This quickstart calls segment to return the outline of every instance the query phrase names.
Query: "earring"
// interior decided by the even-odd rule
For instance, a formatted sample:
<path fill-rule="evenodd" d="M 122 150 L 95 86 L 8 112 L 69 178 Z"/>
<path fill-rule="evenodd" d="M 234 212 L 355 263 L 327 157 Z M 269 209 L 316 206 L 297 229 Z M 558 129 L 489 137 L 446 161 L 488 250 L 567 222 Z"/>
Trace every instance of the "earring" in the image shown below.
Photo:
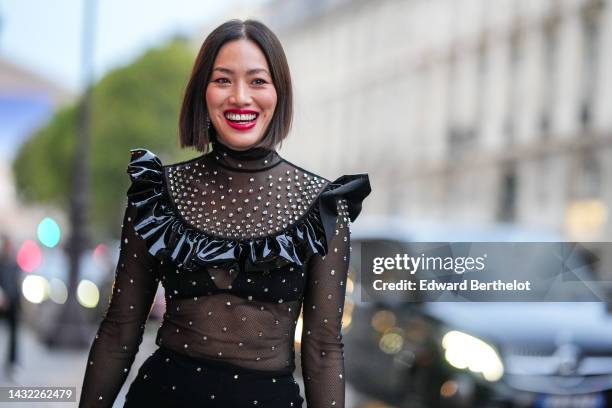
<path fill-rule="evenodd" d="M 209 131 L 211 128 L 211 123 L 210 118 L 207 114 L 206 117 L 206 126 Z"/>

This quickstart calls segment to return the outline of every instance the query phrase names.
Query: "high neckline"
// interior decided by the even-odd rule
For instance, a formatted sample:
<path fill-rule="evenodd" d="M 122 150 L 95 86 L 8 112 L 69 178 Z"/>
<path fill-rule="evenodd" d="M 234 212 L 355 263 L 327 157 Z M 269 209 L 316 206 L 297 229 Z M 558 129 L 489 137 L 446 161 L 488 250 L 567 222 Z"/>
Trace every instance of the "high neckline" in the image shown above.
<path fill-rule="evenodd" d="M 232 149 L 217 140 L 212 140 L 213 149 L 211 153 L 212 157 L 221 165 L 229 169 L 250 171 L 255 170 L 263 170 L 277 165 L 282 160 L 277 152 L 263 147 L 252 148 L 244 150 L 238 150 Z"/>

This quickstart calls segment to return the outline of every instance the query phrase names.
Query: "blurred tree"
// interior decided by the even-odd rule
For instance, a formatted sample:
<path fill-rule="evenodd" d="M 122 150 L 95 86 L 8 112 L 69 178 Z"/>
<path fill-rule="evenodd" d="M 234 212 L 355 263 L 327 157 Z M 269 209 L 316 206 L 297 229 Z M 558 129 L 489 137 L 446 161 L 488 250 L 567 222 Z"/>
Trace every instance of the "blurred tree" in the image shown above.
<path fill-rule="evenodd" d="M 120 220 L 126 202 L 125 194 L 129 185 L 126 167 L 130 157 L 129 149 L 140 147 L 149 149 L 160 155 L 163 160 L 182 160 L 200 154 L 194 150 L 185 151 L 178 148 L 177 127 L 182 93 L 187 81 L 195 55 L 188 42 L 180 39 L 176 39 L 165 46 L 150 50 L 129 65 L 111 71 L 94 86 L 93 97 L 91 155 L 92 194 L 90 214 L 94 241 L 118 234 L 119 228 L 115 221 Z M 67 209 L 72 158 L 75 148 L 76 117 L 77 109 L 76 105 L 59 110 L 48 124 L 22 145 L 13 164 L 18 194 L 22 200 L 33 203 L 37 202 L 50 203 Z"/>

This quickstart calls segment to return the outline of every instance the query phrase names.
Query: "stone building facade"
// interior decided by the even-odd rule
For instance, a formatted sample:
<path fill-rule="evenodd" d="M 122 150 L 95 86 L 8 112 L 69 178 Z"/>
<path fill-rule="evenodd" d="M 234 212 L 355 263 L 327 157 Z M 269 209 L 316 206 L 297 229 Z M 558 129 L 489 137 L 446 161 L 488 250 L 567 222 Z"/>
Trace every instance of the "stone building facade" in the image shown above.
<path fill-rule="evenodd" d="M 369 171 L 375 192 L 369 200 L 365 213 L 394 215 L 418 221 L 484 223 L 508 222 L 533 228 L 553 229 L 574 240 L 608 240 L 612 235 L 612 142 L 612 3 L 608 0 L 352 0 L 274 0 L 256 9 L 233 10 L 227 17 L 255 17 L 269 24 L 278 34 L 288 55 L 296 92 L 295 119 L 292 135 L 281 150 L 287 157 L 332 178 L 341 173 Z"/>

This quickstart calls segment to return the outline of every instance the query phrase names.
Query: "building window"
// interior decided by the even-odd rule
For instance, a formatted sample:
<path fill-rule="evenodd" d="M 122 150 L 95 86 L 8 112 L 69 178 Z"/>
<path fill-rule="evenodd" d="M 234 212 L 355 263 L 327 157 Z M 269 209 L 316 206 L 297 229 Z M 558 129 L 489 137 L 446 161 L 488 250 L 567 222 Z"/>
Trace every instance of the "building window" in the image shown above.
<path fill-rule="evenodd" d="M 480 37 L 477 50 L 477 66 L 476 85 L 477 89 L 476 94 L 476 106 L 474 131 L 476 139 L 480 133 L 481 135 L 485 114 L 485 95 L 487 82 L 486 81 L 488 66 L 488 60 L 489 34 L 488 32 L 484 31 Z"/>
<path fill-rule="evenodd" d="M 506 115 L 504 121 L 504 131 L 507 145 L 512 145 L 515 137 L 515 123 L 519 106 L 517 102 L 518 97 L 517 92 L 517 86 L 519 81 L 521 60 L 523 56 L 522 53 L 522 29 L 519 21 L 517 21 L 510 35 L 508 52 L 509 66 L 509 72 L 507 96 L 507 104 Z"/>
<path fill-rule="evenodd" d="M 548 136 L 551 129 L 551 119 L 554 108 L 554 102 L 556 99 L 555 89 L 556 91 L 557 72 L 556 68 L 557 64 L 557 57 L 559 45 L 560 12 L 557 6 L 547 18 L 543 26 L 544 48 L 544 59 L 542 76 L 543 78 L 543 93 L 540 120 L 540 129 L 544 137 Z"/>
<path fill-rule="evenodd" d="M 515 221 L 516 217 L 517 189 L 517 178 L 515 165 L 511 164 L 504 169 L 501 175 L 498 206 L 498 221 L 511 222 Z"/>
<path fill-rule="evenodd" d="M 599 198 L 601 195 L 601 167 L 598 159 L 594 152 L 587 152 L 582 154 L 578 158 L 578 168 L 577 175 L 573 189 L 573 196 L 578 199 L 584 199 Z"/>
<path fill-rule="evenodd" d="M 478 110 L 478 105 L 472 107 L 471 105 L 466 111 L 466 107 L 461 105 L 461 101 L 465 98 L 466 86 L 472 86 L 474 77 L 478 82 L 478 66 L 465 65 L 466 61 L 458 58 L 469 59 L 472 55 L 458 54 L 457 50 L 453 48 L 450 55 L 448 68 L 447 115 L 447 124 L 446 133 L 449 152 L 454 160 L 460 160 L 465 158 L 473 149 L 475 141 L 477 137 L 477 127 L 478 117 L 475 117 L 478 112 L 471 111 L 472 108 Z"/>
<path fill-rule="evenodd" d="M 581 8 L 582 46 L 583 55 L 582 60 L 581 97 L 578 114 L 580 122 L 584 128 L 588 128 L 592 123 L 592 113 L 593 103 L 597 82 L 598 71 L 597 67 L 599 60 L 599 50 L 602 12 L 604 7 L 604 2 L 601 0 L 590 0 Z"/>

